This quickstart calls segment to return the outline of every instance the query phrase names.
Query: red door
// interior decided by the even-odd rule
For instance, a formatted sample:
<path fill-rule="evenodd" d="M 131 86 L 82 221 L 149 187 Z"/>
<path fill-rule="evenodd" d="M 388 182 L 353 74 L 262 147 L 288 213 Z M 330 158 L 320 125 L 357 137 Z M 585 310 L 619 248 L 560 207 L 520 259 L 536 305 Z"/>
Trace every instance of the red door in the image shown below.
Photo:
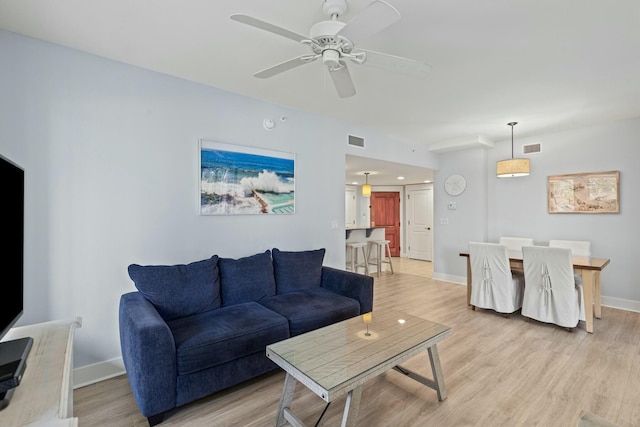
<path fill-rule="evenodd" d="M 370 199 L 370 215 L 372 227 L 385 227 L 385 239 L 390 241 L 390 246 L 391 256 L 397 257 L 400 256 L 400 192 L 373 192 Z"/>

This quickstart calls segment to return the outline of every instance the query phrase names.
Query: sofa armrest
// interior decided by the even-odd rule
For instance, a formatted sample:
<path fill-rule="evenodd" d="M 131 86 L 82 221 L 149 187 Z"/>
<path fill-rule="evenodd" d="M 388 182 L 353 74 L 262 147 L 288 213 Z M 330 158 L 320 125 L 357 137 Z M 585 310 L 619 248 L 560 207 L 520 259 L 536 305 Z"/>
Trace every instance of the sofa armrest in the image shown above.
<path fill-rule="evenodd" d="M 138 292 L 131 292 L 121 296 L 119 310 L 119 324 L 121 348 L 124 363 L 132 391 L 139 408 L 143 416 L 148 417 L 159 414 L 176 406 L 176 384 L 177 376 L 176 353 L 174 338 L 168 326 L 151 303 Z"/>
<path fill-rule="evenodd" d="M 373 287 L 374 281 L 373 277 L 361 274 L 333 268 L 329 267 L 323 266 L 322 271 L 321 287 L 332 291 L 344 296 L 352 298 L 360 302 L 360 314 L 371 312 L 373 307 Z"/>

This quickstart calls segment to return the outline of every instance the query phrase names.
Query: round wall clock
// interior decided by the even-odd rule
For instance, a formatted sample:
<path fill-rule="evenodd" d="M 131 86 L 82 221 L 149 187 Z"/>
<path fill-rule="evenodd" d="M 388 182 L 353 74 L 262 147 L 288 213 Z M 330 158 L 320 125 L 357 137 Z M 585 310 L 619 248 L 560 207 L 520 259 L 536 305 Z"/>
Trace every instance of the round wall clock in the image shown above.
<path fill-rule="evenodd" d="M 466 186 L 466 181 L 464 177 L 457 174 L 453 174 L 448 177 L 445 181 L 444 186 L 445 190 L 449 195 L 456 196 L 461 194 L 465 190 Z"/>

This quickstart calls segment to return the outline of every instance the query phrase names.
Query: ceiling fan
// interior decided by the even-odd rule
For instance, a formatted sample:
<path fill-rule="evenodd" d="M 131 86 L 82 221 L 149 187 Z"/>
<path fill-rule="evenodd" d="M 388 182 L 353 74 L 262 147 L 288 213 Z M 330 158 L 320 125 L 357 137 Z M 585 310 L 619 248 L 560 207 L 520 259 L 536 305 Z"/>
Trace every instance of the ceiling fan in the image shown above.
<path fill-rule="evenodd" d="M 380 0 L 374 0 L 365 7 L 346 23 L 337 19 L 347 11 L 347 0 L 323 0 L 322 9 L 331 19 L 316 23 L 311 27 L 309 36 L 305 36 L 278 26 L 244 14 L 232 14 L 231 19 L 281 36 L 309 46 L 311 53 L 297 57 L 255 73 L 254 76 L 260 78 L 268 78 L 283 72 L 314 61 L 321 58 L 330 75 L 339 96 L 345 98 L 355 95 L 356 91 L 346 61 L 348 59 L 356 64 L 370 65 L 420 77 L 425 75 L 431 68 L 428 64 L 411 59 L 363 49 L 355 47 L 357 43 L 385 29 L 400 18 L 399 12 L 387 2 Z"/>

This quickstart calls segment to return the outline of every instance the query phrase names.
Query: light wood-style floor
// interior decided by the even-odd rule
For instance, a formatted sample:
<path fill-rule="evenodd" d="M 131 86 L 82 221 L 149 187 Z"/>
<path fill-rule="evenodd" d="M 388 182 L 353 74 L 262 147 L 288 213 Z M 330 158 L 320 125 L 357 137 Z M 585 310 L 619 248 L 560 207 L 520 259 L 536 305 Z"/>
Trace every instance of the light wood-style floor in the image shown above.
<path fill-rule="evenodd" d="M 575 426 L 580 411 L 584 409 L 625 427 L 640 426 L 640 314 L 603 307 L 602 319 L 595 321 L 595 334 L 586 334 L 583 324 L 572 333 L 552 325 L 526 321 L 518 314 L 505 318 L 490 311 L 468 309 L 466 305 L 466 287 L 431 279 L 432 267 L 430 262 L 393 258 L 395 273 L 383 272 L 380 278 L 375 278 L 374 311 L 391 308 L 451 326 L 453 334 L 438 345 L 449 399 L 439 402 L 434 391 L 394 371 L 387 372 L 364 385 L 358 423 L 362 426 L 545 426 Z M 193 403 L 170 413 L 162 426 L 272 426 L 284 379 L 282 371 L 276 371 Z M 74 390 L 74 413 L 81 427 L 98 426 L 143 426 L 148 425 L 137 409 L 125 375 Z M 292 409 L 308 425 L 313 426 L 324 408 L 325 402 L 298 384 Z M 344 404 L 343 398 L 331 403 L 319 426 L 339 426 Z M 427 353 L 407 361 L 406 366 L 431 378 Z"/>

